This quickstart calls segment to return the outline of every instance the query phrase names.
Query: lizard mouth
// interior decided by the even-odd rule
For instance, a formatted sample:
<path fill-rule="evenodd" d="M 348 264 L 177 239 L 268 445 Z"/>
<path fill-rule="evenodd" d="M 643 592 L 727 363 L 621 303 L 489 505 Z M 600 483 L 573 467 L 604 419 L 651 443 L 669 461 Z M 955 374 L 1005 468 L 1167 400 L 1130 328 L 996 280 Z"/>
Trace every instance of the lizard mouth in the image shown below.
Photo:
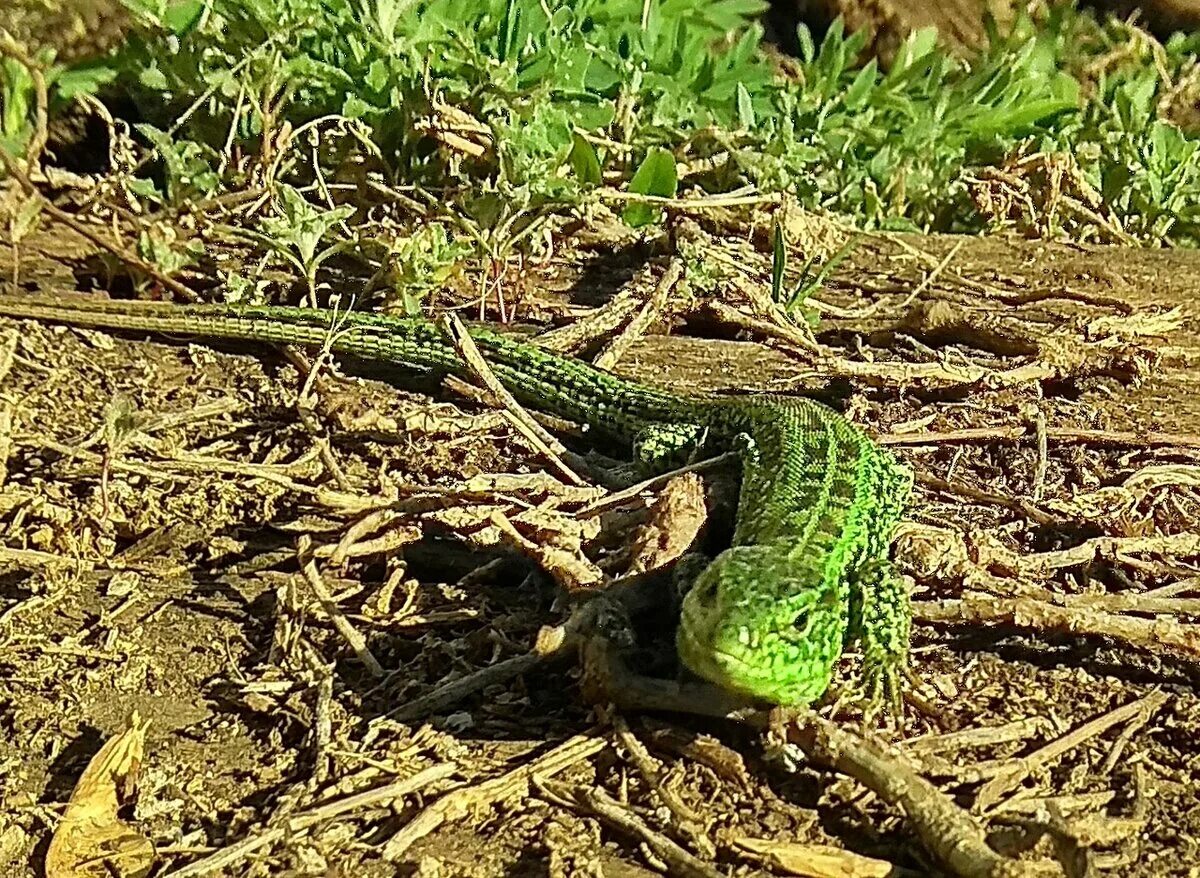
<path fill-rule="evenodd" d="M 701 676 L 714 682 L 729 686 L 733 678 L 742 679 L 751 679 L 757 676 L 753 667 L 745 660 L 739 656 L 716 647 L 709 641 L 702 641 L 697 638 L 689 626 L 681 625 L 677 647 L 679 654 L 685 665 Z M 754 694 L 742 686 L 736 686 L 738 690 Z"/>

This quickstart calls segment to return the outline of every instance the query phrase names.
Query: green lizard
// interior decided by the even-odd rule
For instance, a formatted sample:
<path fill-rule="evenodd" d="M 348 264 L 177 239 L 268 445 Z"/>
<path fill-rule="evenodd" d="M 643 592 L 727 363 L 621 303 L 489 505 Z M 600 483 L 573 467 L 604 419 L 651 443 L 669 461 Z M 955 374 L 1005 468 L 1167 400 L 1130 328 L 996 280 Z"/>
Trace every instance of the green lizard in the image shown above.
<path fill-rule="evenodd" d="M 643 458 L 660 457 L 705 440 L 735 447 L 741 452 L 743 475 L 733 543 L 704 570 L 684 599 L 676 646 L 683 664 L 700 676 L 733 691 L 778 705 L 802 707 L 825 695 L 847 639 L 860 640 L 863 657 L 861 690 L 872 708 L 885 698 L 896 710 L 908 648 L 910 617 L 907 590 L 887 560 L 888 547 L 912 486 L 912 473 L 834 410 L 808 399 L 767 396 L 680 396 L 640 384 L 482 327 L 469 331 L 500 381 L 523 403 L 633 444 Z M 325 347 L 369 360 L 463 374 L 468 370 L 440 328 L 429 321 L 303 308 L 139 303 L 0 297 L 0 315 L 95 327 Z"/>

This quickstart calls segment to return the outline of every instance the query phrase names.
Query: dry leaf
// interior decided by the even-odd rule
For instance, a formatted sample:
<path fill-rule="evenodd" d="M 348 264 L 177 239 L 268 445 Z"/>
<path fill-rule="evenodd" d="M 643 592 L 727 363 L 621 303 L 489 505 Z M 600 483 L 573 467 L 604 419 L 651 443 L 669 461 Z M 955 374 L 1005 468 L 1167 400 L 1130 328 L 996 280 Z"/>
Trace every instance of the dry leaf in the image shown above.
<path fill-rule="evenodd" d="M 606 581 L 604 574 L 594 563 L 583 554 L 579 541 L 568 534 L 547 529 L 538 534 L 539 539 L 535 542 L 522 534 L 510 519 L 498 510 L 492 516 L 492 522 L 507 543 L 538 563 L 558 583 L 569 592 L 598 587 Z M 532 511 L 527 509 L 523 515 Z"/>
<path fill-rule="evenodd" d="M 117 817 L 119 807 L 132 795 L 143 756 L 147 726 L 134 711 L 127 730 L 106 743 L 89 763 L 79 780 L 49 846 L 45 871 L 47 878 L 144 878 L 153 866 L 155 854 L 152 842 Z"/>
<path fill-rule="evenodd" d="M 543 507 L 527 508 L 508 516 L 509 520 L 524 534 L 535 542 L 550 541 L 562 546 L 578 549 L 584 544 L 597 538 L 601 531 L 601 521 L 596 517 L 582 519 Z"/>
<path fill-rule="evenodd" d="M 499 543 L 499 532 L 489 525 L 494 512 L 500 511 L 502 507 L 494 505 L 471 504 L 432 510 L 422 516 L 422 520 L 434 522 L 454 532 L 461 538 L 477 546 L 489 547 Z"/>
<path fill-rule="evenodd" d="M 639 574 L 658 569 L 679 558 L 693 543 L 707 517 L 702 479 L 695 473 L 687 473 L 671 479 L 656 500 L 651 510 L 651 518 L 640 531 L 632 547 L 628 573 Z"/>
<path fill-rule="evenodd" d="M 465 484 L 466 490 L 478 493 L 496 493 L 508 495 L 538 496 L 564 503 L 586 503 L 598 500 L 608 493 L 604 488 L 590 485 L 568 485 L 549 473 L 544 472 L 522 473 L 484 473 L 471 477 Z"/>
<path fill-rule="evenodd" d="M 735 844 L 744 850 L 763 858 L 772 869 L 803 878 L 883 878 L 895 874 L 895 867 L 889 862 L 870 858 L 828 845 L 776 842 L 766 839 L 744 837 L 736 840 Z"/>

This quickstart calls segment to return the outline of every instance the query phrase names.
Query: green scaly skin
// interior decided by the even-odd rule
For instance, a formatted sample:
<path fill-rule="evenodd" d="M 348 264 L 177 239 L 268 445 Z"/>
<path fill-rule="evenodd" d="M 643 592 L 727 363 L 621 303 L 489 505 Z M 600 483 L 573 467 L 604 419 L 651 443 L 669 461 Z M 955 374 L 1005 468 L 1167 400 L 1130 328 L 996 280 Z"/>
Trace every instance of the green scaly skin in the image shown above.
<path fill-rule="evenodd" d="M 899 705 L 901 673 L 907 660 L 910 618 L 907 589 L 887 561 L 888 547 L 912 486 L 912 473 L 832 409 L 807 399 L 776 397 L 684 397 L 657 390 L 483 328 L 469 330 L 499 380 L 525 405 L 585 424 L 607 436 L 632 443 L 643 457 L 664 456 L 700 439 L 741 450 L 743 477 L 733 543 L 702 572 L 684 600 L 676 644 L 682 662 L 696 674 L 735 692 L 780 705 L 803 707 L 825 695 L 846 641 L 860 640 L 863 657 L 862 691 L 872 708 L 885 699 L 893 710 Z M 0 314 L 84 326 L 323 347 L 369 360 L 466 375 L 469 371 L 440 328 L 428 321 L 302 308 L 93 302 L 82 299 L 25 299 L 0 297 Z"/>

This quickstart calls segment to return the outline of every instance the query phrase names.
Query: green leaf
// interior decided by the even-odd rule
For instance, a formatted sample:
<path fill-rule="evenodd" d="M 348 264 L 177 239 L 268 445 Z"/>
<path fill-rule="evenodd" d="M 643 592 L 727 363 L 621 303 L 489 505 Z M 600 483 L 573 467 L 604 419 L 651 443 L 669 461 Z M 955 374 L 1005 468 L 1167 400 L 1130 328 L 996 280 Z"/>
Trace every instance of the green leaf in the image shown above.
<path fill-rule="evenodd" d="M 849 109 L 857 109 L 865 103 L 876 82 L 877 74 L 877 66 L 876 61 L 873 57 L 866 66 L 860 71 L 843 96 L 843 104 Z"/>
<path fill-rule="evenodd" d="M 574 172 L 580 183 L 585 186 L 599 186 L 602 182 L 602 172 L 597 153 L 593 145 L 579 135 L 575 135 L 571 151 L 568 158 Z"/>
<path fill-rule="evenodd" d="M 390 73 L 388 63 L 383 59 L 377 59 L 369 65 L 364 82 L 375 92 L 384 92 L 390 78 Z"/>
<path fill-rule="evenodd" d="M 739 82 L 736 89 L 737 112 L 740 127 L 745 130 L 752 130 L 755 126 L 755 115 L 752 98 L 748 90 L 743 83 Z"/>
<path fill-rule="evenodd" d="M 95 94 L 101 85 L 111 82 L 116 78 L 117 72 L 114 68 L 100 64 L 93 66 L 82 66 L 63 71 L 55 80 L 55 87 L 59 98 L 65 101 L 73 100 L 79 94 Z"/>
<path fill-rule="evenodd" d="M 189 140 L 177 139 L 147 123 L 138 123 L 134 129 L 152 144 L 162 161 L 166 172 L 165 176 L 167 200 L 174 205 L 189 197 L 206 196 L 216 190 L 219 180 L 205 157 L 211 153 L 201 145 Z"/>
<path fill-rule="evenodd" d="M 151 91 L 167 92 L 169 87 L 167 77 L 163 72 L 155 63 L 151 62 L 150 66 L 145 67 L 138 72 L 138 81 L 142 86 Z"/>
<path fill-rule="evenodd" d="M 163 200 L 161 194 L 156 187 L 154 181 L 146 178 L 133 178 L 128 181 L 127 185 L 130 191 L 139 196 L 160 204 Z"/>
<path fill-rule="evenodd" d="M 367 115 L 374 108 L 356 95 L 352 94 L 347 96 L 342 108 L 342 115 L 352 119 L 359 118 Z"/>
<path fill-rule="evenodd" d="M 503 63 L 516 53 L 520 34 L 521 5 L 519 0 L 506 0 L 503 17 L 501 21 L 498 60 Z"/>
<path fill-rule="evenodd" d="M 919 29 L 909 34 L 903 43 L 899 52 L 893 64 L 893 70 L 905 70 L 935 52 L 938 33 L 937 28 L 932 26 Z"/>
<path fill-rule="evenodd" d="M 669 151 L 657 147 L 648 153 L 631 180 L 629 187 L 631 193 L 668 198 L 675 197 L 678 181 L 675 159 Z M 631 203 L 623 213 L 623 220 L 635 229 L 658 221 L 662 214 L 662 210 L 645 203 Z"/>
<path fill-rule="evenodd" d="M 998 110 L 981 115 L 976 124 L 970 126 L 971 133 L 978 138 L 1000 134 L 1015 135 L 1021 133 L 1035 123 L 1044 121 L 1052 116 L 1077 109 L 1076 102 L 1054 98 L 1029 101 L 1014 107 L 1010 111 Z"/>
<path fill-rule="evenodd" d="M 342 205 L 329 209 L 318 208 L 306 200 L 298 190 L 287 184 L 279 184 L 276 205 L 277 215 L 264 217 L 260 220 L 263 230 L 274 245 L 277 252 L 286 252 L 289 245 L 307 271 L 319 263 L 317 249 L 322 239 L 336 226 L 355 213 L 352 205 Z"/>
<path fill-rule="evenodd" d="M 205 0 L 182 0 L 182 2 L 173 2 L 168 4 L 162 15 L 162 22 L 169 32 L 176 37 L 182 37 L 191 32 L 200 19 L 205 7 Z"/>
<path fill-rule="evenodd" d="M 807 64 L 811 64 L 815 57 L 816 52 L 814 43 L 810 29 L 804 22 L 800 22 L 797 26 L 796 31 L 799 44 L 800 57 Z"/>

